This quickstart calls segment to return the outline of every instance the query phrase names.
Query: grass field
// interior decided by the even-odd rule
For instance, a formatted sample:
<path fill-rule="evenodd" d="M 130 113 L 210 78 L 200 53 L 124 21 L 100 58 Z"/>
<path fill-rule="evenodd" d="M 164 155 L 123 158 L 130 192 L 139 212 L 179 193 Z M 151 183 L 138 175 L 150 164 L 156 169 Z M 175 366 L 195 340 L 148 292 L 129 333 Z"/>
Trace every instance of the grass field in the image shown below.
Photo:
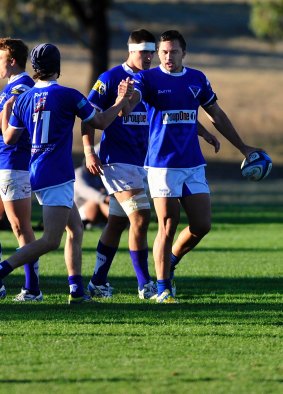
<path fill-rule="evenodd" d="M 131 393 L 153 394 L 172 393 L 251 393 L 260 394 L 281 393 L 283 380 L 282 327 L 282 270 L 283 252 L 282 241 L 283 219 L 282 202 L 242 202 L 231 195 L 230 202 L 226 202 L 227 187 L 224 193 L 215 194 L 213 206 L 213 229 L 196 250 L 181 263 L 177 271 L 178 305 L 158 305 L 153 302 L 138 300 L 136 282 L 130 262 L 127 246 L 127 233 L 123 236 L 121 247 L 110 272 L 110 281 L 116 290 L 114 299 L 80 306 L 68 306 L 66 302 L 68 289 L 62 248 L 41 258 L 41 285 L 45 298 L 44 303 L 19 305 L 12 302 L 12 296 L 18 292 L 23 280 L 23 270 L 17 270 L 5 280 L 9 295 L 0 305 L 1 313 L 1 329 L 0 340 L 1 354 L 0 393 Z M 101 230 L 95 229 L 85 233 L 83 250 L 84 262 L 85 285 L 92 272 L 96 246 Z M 13 252 L 17 244 L 10 232 L 0 232 L 5 256 Z M 156 223 L 153 216 L 148 241 L 151 248 L 156 231 Z M 150 253 L 151 272 L 154 276 L 152 257 Z M 33 220 L 38 220 L 36 209 Z M 185 225 L 183 218 L 180 227 Z"/>

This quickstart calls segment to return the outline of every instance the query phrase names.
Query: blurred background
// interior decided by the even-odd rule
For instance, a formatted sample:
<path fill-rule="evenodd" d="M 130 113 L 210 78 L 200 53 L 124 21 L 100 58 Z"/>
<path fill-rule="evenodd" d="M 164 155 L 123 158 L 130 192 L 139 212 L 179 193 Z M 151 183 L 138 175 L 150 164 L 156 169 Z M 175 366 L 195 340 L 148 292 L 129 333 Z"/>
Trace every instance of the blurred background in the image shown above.
<path fill-rule="evenodd" d="M 131 30 L 142 28 L 150 30 L 157 38 L 164 30 L 177 29 L 184 35 L 188 45 L 188 52 L 184 64 L 201 70 L 206 74 L 218 96 L 220 106 L 225 110 L 246 143 L 264 148 L 271 156 L 275 165 L 271 177 L 282 177 L 283 150 L 283 0 L 262 1 L 218 0 L 177 1 L 173 0 L 82 0 L 78 1 L 70 0 L 2 0 L 0 12 L 0 33 L 2 37 L 9 36 L 22 39 L 31 47 L 40 42 L 51 42 L 58 46 L 62 54 L 62 74 L 59 80 L 61 84 L 76 88 L 87 95 L 99 74 L 108 68 L 127 60 L 127 39 Z M 210 171 L 222 177 L 230 177 L 233 169 L 239 178 L 239 166 L 243 157 L 215 131 L 222 144 L 221 150 L 216 156 L 211 148 L 203 143 L 203 149 L 208 162 L 213 166 Z M 74 155 L 75 163 L 81 161 L 82 151 L 79 122 L 76 121 L 74 139 Z M 214 133 L 213 127 L 201 110 L 199 119 Z M 154 65 L 159 65 L 158 56 L 155 55 Z M 0 81 L 1 87 L 8 81 Z M 27 71 L 32 72 L 29 64 Z"/>

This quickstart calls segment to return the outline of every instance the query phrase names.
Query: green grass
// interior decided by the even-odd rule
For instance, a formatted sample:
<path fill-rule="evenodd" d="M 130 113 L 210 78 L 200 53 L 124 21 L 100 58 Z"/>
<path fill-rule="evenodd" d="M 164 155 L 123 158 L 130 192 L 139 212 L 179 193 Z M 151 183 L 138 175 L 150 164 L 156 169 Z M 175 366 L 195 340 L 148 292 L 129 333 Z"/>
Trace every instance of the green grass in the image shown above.
<path fill-rule="evenodd" d="M 282 205 L 213 204 L 213 229 L 197 248 L 181 262 L 176 274 L 179 305 L 158 305 L 152 302 L 138 300 L 136 283 L 127 248 L 127 233 L 123 235 L 121 246 L 110 272 L 110 280 L 116 291 L 114 299 L 78 306 L 66 305 L 68 289 L 62 248 L 41 258 L 41 285 L 45 298 L 44 303 L 19 305 L 12 302 L 12 298 L 20 289 L 23 279 L 23 269 L 18 269 L 5 280 L 9 295 L 0 305 L 1 317 L 0 347 L 1 351 L 0 393 L 140 393 L 144 394 L 181 393 L 267 393 L 281 393 L 283 380 L 282 327 L 282 306 L 283 216 Z M 95 249 L 101 230 L 96 229 L 85 233 L 83 249 L 85 285 L 92 273 L 95 256 Z M 13 252 L 16 246 L 15 239 L 10 232 L 0 232 L 5 256 Z M 152 246 L 157 224 L 153 219 L 149 233 L 149 245 Z M 154 276 L 152 256 L 150 253 L 150 269 Z M 182 218 L 180 228 L 186 225 Z"/>

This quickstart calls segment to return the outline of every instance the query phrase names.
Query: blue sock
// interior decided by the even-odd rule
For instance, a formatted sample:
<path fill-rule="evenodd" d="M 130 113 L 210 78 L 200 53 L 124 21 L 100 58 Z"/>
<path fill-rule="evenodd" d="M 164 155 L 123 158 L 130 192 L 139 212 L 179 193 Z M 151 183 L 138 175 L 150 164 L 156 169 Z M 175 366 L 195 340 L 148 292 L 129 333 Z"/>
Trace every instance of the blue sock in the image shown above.
<path fill-rule="evenodd" d="M 0 263 L 0 280 L 9 275 L 13 270 L 13 269 L 9 263 L 5 260 L 4 261 Z"/>
<path fill-rule="evenodd" d="M 137 277 L 139 290 L 142 290 L 145 284 L 147 284 L 151 279 L 148 269 L 148 247 L 147 249 L 136 251 L 129 251 L 134 269 Z"/>
<path fill-rule="evenodd" d="M 162 294 L 166 289 L 170 290 L 171 293 L 172 291 L 171 280 L 169 279 L 165 279 L 163 280 L 157 280 L 157 284 L 158 296 Z"/>
<path fill-rule="evenodd" d="M 96 263 L 93 275 L 91 279 L 91 282 L 95 285 L 105 285 L 107 282 L 107 277 L 113 260 L 118 248 L 116 247 L 111 247 L 104 245 L 100 240 L 97 247 L 96 258 Z"/>
<path fill-rule="evenodd" d="M 28 290 L 31 294 L 36 295 L 40 294 L 39 283 L 39 277 L 38 273 L 39 265 L 39 261 L 37 260 L 36 262 L 32 263 L 28 263 L 24 265 L 25 275 L 25 283 L 24 288 Z"/>
<path fill-rule="evenodd" d="M 72 275 L 74 276 L 69 276 L 68 279 L 70 289 L 70 293 L 75 297 L 80 297 L 84 295 L 84 289 L 81 275 Z"/>
<path fill-rule="evenodd" d="M 171 259 L 170 262 L 171 260 L 170 275 L 170 279 L 173 279 L 174 277 L 174 272 L 177 265 L 180 261 L 181 260 L 180 258 L 176 256 L 172 253 L 171 255 Z"/>

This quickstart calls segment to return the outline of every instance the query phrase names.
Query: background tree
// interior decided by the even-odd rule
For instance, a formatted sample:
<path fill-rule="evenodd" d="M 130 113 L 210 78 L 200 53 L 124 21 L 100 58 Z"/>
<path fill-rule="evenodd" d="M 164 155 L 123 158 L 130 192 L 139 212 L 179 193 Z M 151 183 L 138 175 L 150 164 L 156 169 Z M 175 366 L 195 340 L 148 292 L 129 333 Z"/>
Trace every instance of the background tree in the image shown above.
<path fill-rule="evenodd" d="M 250 24 L 251 28 L 257 37 L 267 39 L 274 41 L 279 40 L 283 38 L 283 0 L 254 0 L 252 4 Z"/>
<path fill-rule="evenodd" d="M 90 50 L 91 60 L 91 68 L 90 85 L 97 79 L 98 75 L 105 71 L 108 67 L 109 36 L 108 15 L 108 10 L 111 4 L 111 0 L 2 0 L 0 12 L 0 36 L 17 35 L 24 39 L 36 40 L 37 41 L 54 39 L 64 42 L 78 42 Z"/>

